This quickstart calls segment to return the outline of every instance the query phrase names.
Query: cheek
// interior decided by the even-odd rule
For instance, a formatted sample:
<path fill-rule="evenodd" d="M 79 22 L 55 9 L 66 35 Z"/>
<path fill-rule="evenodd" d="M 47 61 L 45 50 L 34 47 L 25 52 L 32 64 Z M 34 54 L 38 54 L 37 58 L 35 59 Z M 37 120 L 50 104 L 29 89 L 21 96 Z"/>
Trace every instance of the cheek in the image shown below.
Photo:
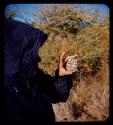
<path fill-rule="evenodd" d="M 38 66 L 37 62 L 32 69 L 32 73 L 30 74 L 35 75 L 36 74 Z"/>
<path fill-rule="evenodd" d="M 41 59 L 38 55 L 37 60 L 37 62 L 41 62 Z"/>

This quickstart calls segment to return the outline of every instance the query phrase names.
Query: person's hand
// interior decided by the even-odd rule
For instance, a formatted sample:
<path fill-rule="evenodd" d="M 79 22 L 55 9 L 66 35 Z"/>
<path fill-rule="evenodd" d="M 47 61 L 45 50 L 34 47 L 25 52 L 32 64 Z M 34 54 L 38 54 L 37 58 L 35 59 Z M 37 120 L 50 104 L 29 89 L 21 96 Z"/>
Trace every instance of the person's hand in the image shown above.
<path fill-rule="evenodd" d="M 68 71 L 66 69 L 66 64 L 68 57 L 66 59 L 65 54 L 65 52 L 63 52 L 60 57 L 59 70 L 59 76 L 70 75 L 73 73 Z"/>

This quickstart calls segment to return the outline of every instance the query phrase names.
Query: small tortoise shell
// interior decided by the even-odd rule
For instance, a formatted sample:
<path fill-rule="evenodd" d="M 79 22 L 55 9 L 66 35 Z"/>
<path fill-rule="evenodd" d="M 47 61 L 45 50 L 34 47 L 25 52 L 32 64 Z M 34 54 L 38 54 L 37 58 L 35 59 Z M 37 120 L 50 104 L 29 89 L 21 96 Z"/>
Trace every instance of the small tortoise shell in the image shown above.
<path fill-rule="evenodd" d="M 73 56 L 69 56 L 67 60 L 66 67 L 67 70 L 71 72 L 76 72 L 77 70 L 77 58 L 73 58 Z"/>

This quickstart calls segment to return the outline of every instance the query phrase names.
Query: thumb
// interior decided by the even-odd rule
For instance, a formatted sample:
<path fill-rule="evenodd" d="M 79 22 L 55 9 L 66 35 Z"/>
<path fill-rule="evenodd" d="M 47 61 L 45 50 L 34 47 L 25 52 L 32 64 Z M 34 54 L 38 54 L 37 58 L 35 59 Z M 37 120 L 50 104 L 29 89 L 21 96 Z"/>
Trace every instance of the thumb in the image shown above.
<path fill-rule="evenodd" d="M 64 53 L 63 51 L 60 57 L 60 66 L 64 65 L 63 64 L 63 60 L 65 55 L 65 51 Z"/>

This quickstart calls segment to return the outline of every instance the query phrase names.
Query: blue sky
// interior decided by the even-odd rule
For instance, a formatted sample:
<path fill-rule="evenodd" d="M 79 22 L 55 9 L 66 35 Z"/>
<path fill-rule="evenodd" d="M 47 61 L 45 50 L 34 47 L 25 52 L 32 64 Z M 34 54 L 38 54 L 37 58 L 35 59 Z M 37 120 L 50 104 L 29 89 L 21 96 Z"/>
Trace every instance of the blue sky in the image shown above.
<path fill-rule="evenodd" d="M 48 4 L 9 4 L 6 8 L 7 10 L 7 7 L 11 7 L 9 8 L 14 9 L 18 8 L 20 10 L 21 14 L 22 15 L 26 18 L 32 20 L 33 22 L 32 12 L 36 10 L 37 10 L 41 11 L 39 10 L 44 7 L 44 6 Z M 104 4 L 80 4 L 80 8 L 81 10 L 85 8 L 89 8 L 93 10 L 94 9 L 99 9 L 101 13 L 106 14 L 104 15 L 109 15 L 109 11 L 110 11 L 108 6 L 107 6 Z M 16 17 L 15 19 L 18 20 L 23 21 L 21 18 Z"/>

